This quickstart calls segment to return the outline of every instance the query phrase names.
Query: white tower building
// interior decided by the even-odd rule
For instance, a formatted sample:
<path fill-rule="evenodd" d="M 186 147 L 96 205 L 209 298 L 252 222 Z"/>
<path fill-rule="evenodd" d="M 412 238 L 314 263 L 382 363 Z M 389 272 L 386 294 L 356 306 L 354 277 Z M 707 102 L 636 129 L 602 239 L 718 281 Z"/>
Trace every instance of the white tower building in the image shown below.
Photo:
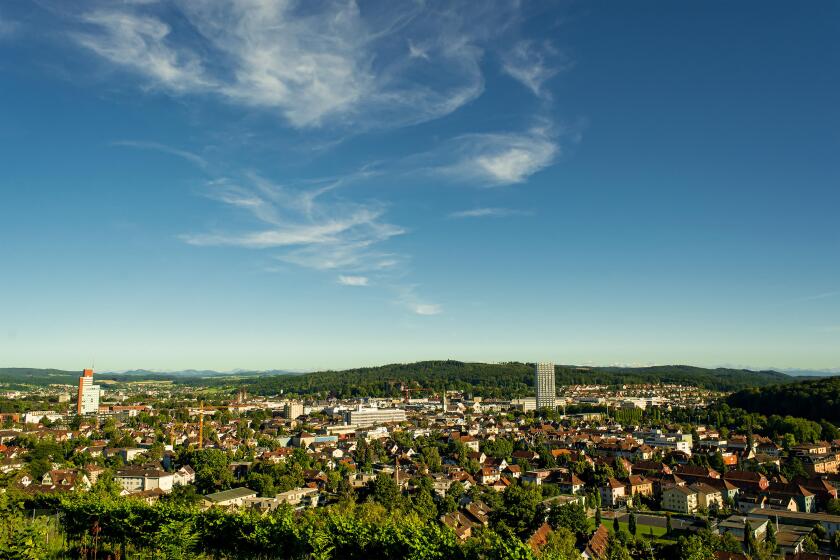
<path fill-rule="evenodd" d="M 553 363 L 547 363 L 537 363 L 535 369 L 535 379 L 536 405 L 537 409 L 544 408 L 551 408 L 553 411 L 556 407 L 555 372 Z"/>

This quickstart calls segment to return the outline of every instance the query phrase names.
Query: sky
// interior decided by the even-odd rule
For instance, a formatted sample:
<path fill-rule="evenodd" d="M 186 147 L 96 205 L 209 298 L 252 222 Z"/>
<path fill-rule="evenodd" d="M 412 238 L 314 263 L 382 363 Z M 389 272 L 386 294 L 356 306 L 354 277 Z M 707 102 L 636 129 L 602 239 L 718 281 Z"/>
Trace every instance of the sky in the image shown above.
<path fill-rule="evenodd" d="M 118 369 L 323 369 L 431 359 L 550 361 L 563 364 L 675 364 L 820 369 L 840 367 L 840 2 L 706 1 L 505 2 L 208 0 L 38 1 L 0 2 L 0 366 Z"/>

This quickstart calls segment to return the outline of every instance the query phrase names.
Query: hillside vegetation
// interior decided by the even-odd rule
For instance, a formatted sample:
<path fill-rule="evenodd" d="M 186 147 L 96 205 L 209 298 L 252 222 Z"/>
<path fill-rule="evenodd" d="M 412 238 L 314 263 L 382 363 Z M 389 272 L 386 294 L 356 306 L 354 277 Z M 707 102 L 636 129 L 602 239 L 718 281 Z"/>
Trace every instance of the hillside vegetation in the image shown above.
<path fill-rule="evenodd" d="M 324 371 L 292 376 L 268 376 L 247 382 L 251 391 L 261 394 L 293 393 L 333 395 L 338 397 L 399 395 L 401 383 L 411 387 L 418 387 L 438 392 L 444 389 L 468 391 L 481 396 L 516 396 L 533 394 L 533 365 L 515 362 L 498 364 L 470 363 L 450 361 L 427 361 L 408 364 L 396 364 L 339 371 Z M 582 384 L 597 384 L 612 385 L 646 383 L 678 383 L 725 391 L 792 381 L 790 377 L 779 372 L 726 369 L 710 369 L 677 365 L 639 368 L 556 366 L 556 381 L 557 385 Z"/>
<path fill-rule="evenodd" d="M 744 389 L 731 395 L 727 400 L 730 405 L 766 415 L 787 415 L 806 418 L 815 421 L 826 420 L 835 424 L 840 423 L 840 376 L 799 382 Z"/>

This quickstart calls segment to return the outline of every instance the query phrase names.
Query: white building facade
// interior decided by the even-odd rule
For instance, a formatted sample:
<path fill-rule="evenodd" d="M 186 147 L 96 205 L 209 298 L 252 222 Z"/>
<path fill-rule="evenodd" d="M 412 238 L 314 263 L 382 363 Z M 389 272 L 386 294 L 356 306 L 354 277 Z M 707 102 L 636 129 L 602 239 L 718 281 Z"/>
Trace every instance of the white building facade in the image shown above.
<path fill-rule="evenodd" d="M 556 409 L 556 403 L 555 374 L 553 363 L 542 362 L 544 363 L 537 363 L 535 369 L 536 408 L 544 408 Z"/>

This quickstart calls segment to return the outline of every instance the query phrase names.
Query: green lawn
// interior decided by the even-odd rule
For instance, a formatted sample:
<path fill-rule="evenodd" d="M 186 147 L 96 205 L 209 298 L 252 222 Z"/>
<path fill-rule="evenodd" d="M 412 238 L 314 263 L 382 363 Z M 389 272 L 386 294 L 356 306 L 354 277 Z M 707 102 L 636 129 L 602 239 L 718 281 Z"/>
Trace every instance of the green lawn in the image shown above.
<path fill-rule="evenodd" d="M 636 536 L 639 537 L 645 536 L 650 534 L 651 528 L 653 531 L 653 535 L 657 538 L 663 537 L 666 533 L 666 529 L 663 527 L 654 527 L 637 523 L 637 532 Z M 602 525 L 606 526 L 612 532 L 613 523 L 610 519 L 609 521 L 602 521 Z M 619 522 L 619 526 L 621 530 L 629 531 L 628 524 L 625 522 Z"/>

